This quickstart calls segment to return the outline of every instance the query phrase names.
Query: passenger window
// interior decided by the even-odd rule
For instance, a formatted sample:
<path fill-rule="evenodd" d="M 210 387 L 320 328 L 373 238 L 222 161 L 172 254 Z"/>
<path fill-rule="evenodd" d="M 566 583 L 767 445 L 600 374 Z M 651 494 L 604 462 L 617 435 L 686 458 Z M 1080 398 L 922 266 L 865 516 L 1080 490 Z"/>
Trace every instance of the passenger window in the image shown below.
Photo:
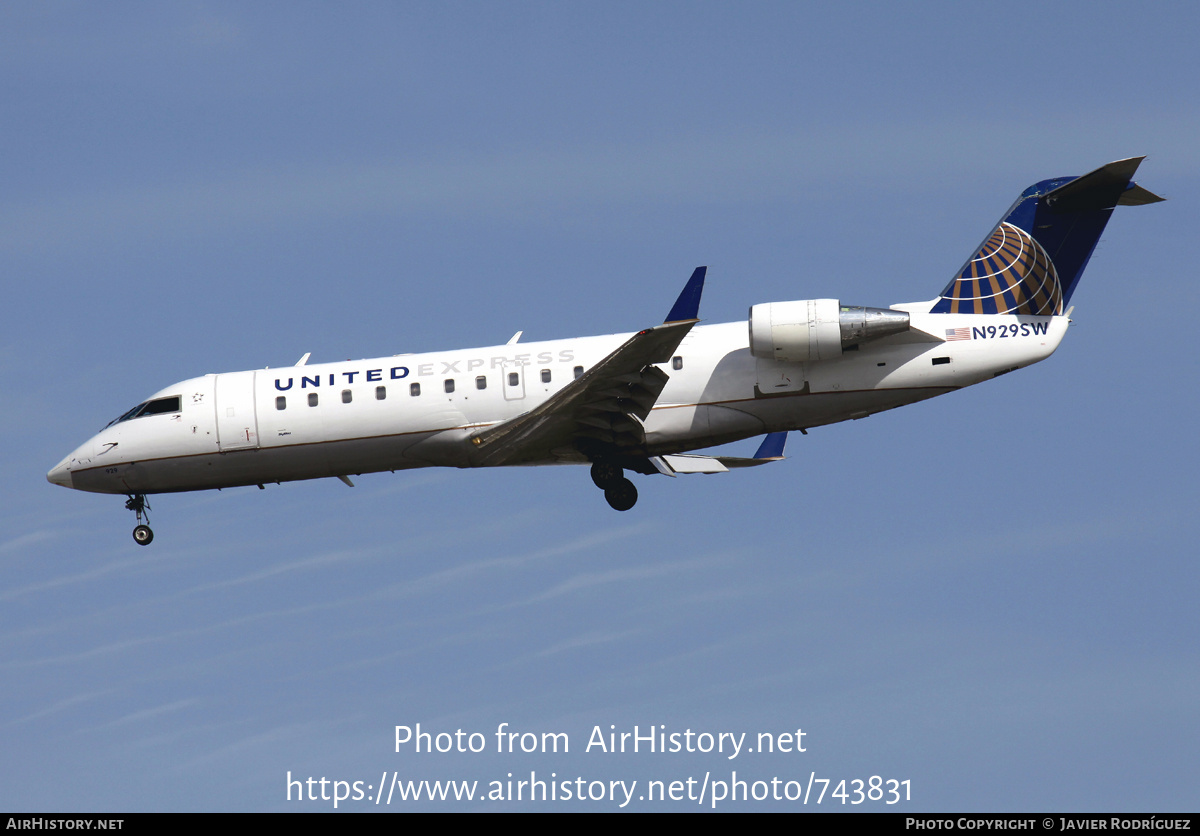
<path fill-rule="evenodd" d="M 453 393 L 455 390 L 455 383 L 454 379 L 446 379 L 444 382 L 444 391 L 447 393 Z"/>
<path fill-rule="evenodd" d="M 310 407 L 314 407 L 318 405 L 318 393 L 313 392 L 308 394 L 308 404 Z"/>
<path fill-rule="evenodd" d="M 286 396 L 278 396 L 275 400 L 276 410 L 282 410 L 286 409 Z"/>
<path fill-rule="evenodd" d="M 574 376 L 576 380 L 581 377 L 584 370 L 583 366 L 574 366 Z"/>
<path fill-rule="evenodd" d="M 541 381 L 544 383 L 551 383 L 551 369 L 541 369 Z"/>
<path fill-rule="evenodd" d="M 518 386 L 520 382 L 520 378 L 519 373 L 511 372 L 508 376 L 508 386 L 513 387 Z"/>
<path fill-rule="evenodd" d="M 419 382 L 414 382 L 410 384 L 410 395 L 414 397 L 421 395 L 421 386 Z"/>
<path fill-rule="evenodd" d="M 348 389 L 342 390 L 341 397 L 343 403 L 352 403 L 352 391 Z"/>
<path fill-rule="evenodd" d="M 375 396 L 377 400 L 382 400 L 386 399 L 386 387 L 382 386 L 377 386 L 375 392 Z"/>
<path fill-rule="evenodd" d="M 476 376 L 476 385 L 477 389 L 481 390 L 486 389 L 487 383 L 486 376 Z"/>
<path fill-rule="evenodd" d="M 675 356 L 672 360 L 672 368 L 675 370 L 681 370 L 683 367 L 683 360 L 681 356 Z"/>

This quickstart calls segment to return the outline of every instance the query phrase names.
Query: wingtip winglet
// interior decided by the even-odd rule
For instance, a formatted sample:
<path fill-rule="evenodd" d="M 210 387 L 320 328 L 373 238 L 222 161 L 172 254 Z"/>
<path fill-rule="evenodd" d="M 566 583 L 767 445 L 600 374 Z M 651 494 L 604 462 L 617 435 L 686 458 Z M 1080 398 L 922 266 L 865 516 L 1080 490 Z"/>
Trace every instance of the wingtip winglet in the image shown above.
<path fill-rule="evenodd" d="M 707 267 L 701 266 L 696 268 L 678 297 L 664 322 L 668 323 L 698 319 L 698 311 L 704 283 Z"/>
<path fill-rule="evenodd" d="M 783 458 L 783 453 L 788 433 L 785 431 L 767 434 L 761 444 L 754 456 L 755 459 L 778 459 Z"/>

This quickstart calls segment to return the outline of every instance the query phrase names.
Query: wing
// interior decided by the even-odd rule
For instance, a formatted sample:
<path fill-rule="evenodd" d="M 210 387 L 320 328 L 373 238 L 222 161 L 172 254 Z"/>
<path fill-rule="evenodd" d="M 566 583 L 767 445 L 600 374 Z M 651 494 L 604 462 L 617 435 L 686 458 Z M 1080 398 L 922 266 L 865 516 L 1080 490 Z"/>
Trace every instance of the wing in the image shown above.
<path fill-rule="evenodd" d="M 690 454 L 674 454 L 651 457 L 650 461 L 659 472 L 669 476 L 697 473 L 707 474 L 727 472 L 731 469 L 757 466 L 783 460 L 783 452 L 787 436 L 786 431 L 767 434 L 752 458 L 721 456 L 709 456 Z"/>
<path fill-rule="evenodd" d="M 670 377 L 654 364 L 667 362 L 696 321 L 666 323 L 638 333 L 582 375 L 530 412 L 475 433 L 471 438 L 471 462 L 479 466 L 509 465 L 549 459 L 580 462 L 604 456 L 637 454 L 646 443 L 642 425 Z"/>
<path fill-rule="evenodd" d="M 655 365 L 668 362 L 695 322 L 706 268 L 696 268 L 664 324 L 639 332 L 575 380 L 530 412 L 477 432 L 470 437 L 470 462 L 475 466 L 513 465 L 539 461 L 583 462 L 607 457 L 644 456 L 645 436 L 643 424 L 670 377 Z"/>

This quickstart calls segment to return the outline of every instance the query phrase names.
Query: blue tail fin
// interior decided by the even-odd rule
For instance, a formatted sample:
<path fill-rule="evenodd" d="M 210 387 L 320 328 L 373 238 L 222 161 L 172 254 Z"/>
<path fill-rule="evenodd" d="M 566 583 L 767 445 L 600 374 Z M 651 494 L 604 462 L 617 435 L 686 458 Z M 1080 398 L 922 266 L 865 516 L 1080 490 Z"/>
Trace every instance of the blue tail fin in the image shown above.
<path fill-rule="evenodd" d="M 1163 199 L 1130 181 L 1143 157 L 1115 161 L 1083 176 L 1045 180 L 1027 188 L 943 292 L 930 312 L 950 313 L 1060 315 L 1068 303 L 1115 206 L 1154 203 Z"/>

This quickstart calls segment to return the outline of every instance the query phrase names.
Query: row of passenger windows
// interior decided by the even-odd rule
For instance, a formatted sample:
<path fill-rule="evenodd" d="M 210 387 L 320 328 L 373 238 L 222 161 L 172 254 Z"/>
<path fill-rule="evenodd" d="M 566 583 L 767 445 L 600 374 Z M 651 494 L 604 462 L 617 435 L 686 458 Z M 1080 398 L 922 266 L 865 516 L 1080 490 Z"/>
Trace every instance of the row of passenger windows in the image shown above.
<path fill-rule="evenodd" d="M 521 382 L 520 373 L 512 372 L 507 374 L 507 382 L 510 387 L 519 386 Z M 453 378 L 444 379 L 443 385 L 444 391 L 449 394 L 454 392 L 456 384 Z M 421 396 L 421 383 L 414 382 L 409 385 L 409 394 L 413 397 Z M 386 386 L 376 386 L 375 391 L 375 400 L 385 400 L 387 396 Z M 317 392 L 310 392 L 307 396 L 307 402 L 310 407 L 316 407 L 319 403 L 319 396 Z M 475 378 L 475 382 L 477 390 L 483 390 L 487 388 L 487 377 L 482 375 Z M 542 369 L 540 373 L 541 383 L 550 383 L 552 379 L 551 369 Z M 345 388 L 341 393 L 341 399 L 343 403 L 351 403 L 353 399 L 353 391 Z M 287 396 L 277 396 L 275 402 L 277 410 L 283 410 L 287 408 Z M 576 366 L 573 371 L 575 378 L 579 378 L 583 373 L 583 366 Z"/>

